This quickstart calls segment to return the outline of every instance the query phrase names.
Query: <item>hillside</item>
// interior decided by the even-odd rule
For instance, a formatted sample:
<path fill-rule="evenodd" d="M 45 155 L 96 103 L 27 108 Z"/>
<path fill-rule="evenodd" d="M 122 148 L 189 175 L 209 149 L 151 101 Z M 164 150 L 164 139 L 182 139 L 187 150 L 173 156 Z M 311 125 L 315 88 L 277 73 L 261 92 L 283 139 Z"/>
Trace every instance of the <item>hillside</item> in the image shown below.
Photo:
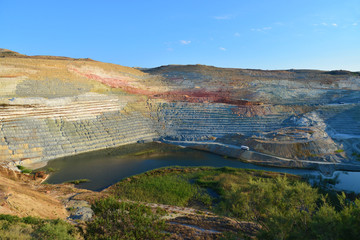
<path fill-rule="evenodd" d="M 327 164 L 326 171 L 335 169 L 360 170 L 353 153 L 359 152 L 360 136 L 360 73 L 338 70 L 330 71 L 308 70 L 279 70 L 273 71 L 221 68 L 199 65 L 171 65 L 143 70 L 85 59 L 74 59 L 66 57 L 40 56 L 28 56 L 0 48 L 0 161 L 5 165 L 29 164 L 47 161 L 59 157 L 143 141 L 161 140 L 178 144 L 179 143 L 252 162 L 277 166 L 318 168 L 323 163 Z M 246 153 L 235 148 L 245 144 L 252 150 Z M 228 147 L 222 149 L 219 144 Z"/>
<path fill-rule="evenodd" d="M 52 195 L 42 189 L 39 185 L 41 178 L 35 181 L 29 176 L 9 170 L 5 168 L 0 168 L 0 214 L 7 214 L 16 215 L 24 217 L 29 216 L 34 216 L 53 219 L 62 218 L 66 218 L 68 215 L 62 203 Z"/>

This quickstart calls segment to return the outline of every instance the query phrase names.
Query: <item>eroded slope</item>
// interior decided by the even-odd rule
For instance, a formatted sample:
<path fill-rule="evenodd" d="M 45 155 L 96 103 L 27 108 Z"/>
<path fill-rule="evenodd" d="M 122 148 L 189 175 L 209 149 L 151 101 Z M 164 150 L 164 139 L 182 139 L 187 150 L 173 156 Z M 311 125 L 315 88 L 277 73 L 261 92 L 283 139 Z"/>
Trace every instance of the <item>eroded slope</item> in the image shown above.
<path fill-rule="evenodd" d="M 30 57 L 7 50 L 0 50 L 0 161 L 5 162 L 21 163 L 43 161 L 63 156 L 136 142 L 163 139 L 175 141 L 212 141 L 216 138 L 225 145 L 230 138 L 236 146 L 247 144 L 256 152 L 301 161 L 331 162 L 335 163 L 348 162 L 356 158 L 351 154 L 358 151 L 360 135 L 360 78 L 359 73 L 343 71 L 287 70 L 279 71 L 268 71 L 244 69 L 228 69 L 197 65 L 178 66 L 172 65 L 151 69 L 137 69 L 85 59 L 74 59 L 63 57 L 39 56 Z"/>

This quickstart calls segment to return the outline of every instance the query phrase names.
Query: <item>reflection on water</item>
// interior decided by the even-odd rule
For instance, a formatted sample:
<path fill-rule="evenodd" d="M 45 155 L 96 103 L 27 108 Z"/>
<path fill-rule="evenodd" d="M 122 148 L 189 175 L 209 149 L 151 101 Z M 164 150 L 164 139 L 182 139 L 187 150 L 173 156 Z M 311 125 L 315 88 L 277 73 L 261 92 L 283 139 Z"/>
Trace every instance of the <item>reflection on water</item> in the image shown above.
<path fill-rule="evenodd" d="M 353 191 L 357 193 L 360 193 L 360 173 L 358 172 L 353 172 L 337 171 L 339 172 L 335 172 L 334 175 L 338 174 L 338 182 L 335 186 L 335 189 L 340 190 Z"/>
<path fill-rule="evenodd" d="M 157 168 L 169 166 L 204 166 L 223 167 L 225 166 L 238 168 L 255 169 L 289 173 L 299 175 L 304 175 L 321 176 L 317 171 L 298 169 L 293 169 L 265 167 L 241 162 L 235 159 L 230 159 L 209 153 L 186 148 L 180 148 L 170 145 L 154 143 L 149 143 L 145 144 L 133 144 L 113 149 L 103 150 L 62 158 L 50 161 L 44 169 L 51 168 L 58 170 L 52 174 L 47 181 L 49 183 L 60 183 L 71 180 L 82 179 L 90 179 L 91 181 L 78 185 L 82 188 L 99 191 L 129 176 Z M 336 172 L 339 183 L 334 186 L 337 189 L 360 192 L 360 173 L 350 172 Z"/>

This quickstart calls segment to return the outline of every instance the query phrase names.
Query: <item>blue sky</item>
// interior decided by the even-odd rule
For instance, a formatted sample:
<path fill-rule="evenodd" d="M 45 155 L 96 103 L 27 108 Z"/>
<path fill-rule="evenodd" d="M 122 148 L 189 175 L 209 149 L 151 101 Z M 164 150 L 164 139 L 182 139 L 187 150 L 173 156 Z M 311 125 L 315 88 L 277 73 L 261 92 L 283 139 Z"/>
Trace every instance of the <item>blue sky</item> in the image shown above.
<path fill-rule="evenodd" d="M 202 64 L 225 67 L 268 69 L 319 69 L 326 70 L 341 69 L 360 71 L 360 0 L 201 0 L 166 0 L 162 1 L 154 0 L 104 0 L 100 1 L 84 0 L 39 1 L 35 0 L 0 0 L 0 48 L 5 48 L 29 55 L 51 55 L 75 57 L 88 57 L 96 60 L 128 66 L 153 67 L 170 64 Z"/>

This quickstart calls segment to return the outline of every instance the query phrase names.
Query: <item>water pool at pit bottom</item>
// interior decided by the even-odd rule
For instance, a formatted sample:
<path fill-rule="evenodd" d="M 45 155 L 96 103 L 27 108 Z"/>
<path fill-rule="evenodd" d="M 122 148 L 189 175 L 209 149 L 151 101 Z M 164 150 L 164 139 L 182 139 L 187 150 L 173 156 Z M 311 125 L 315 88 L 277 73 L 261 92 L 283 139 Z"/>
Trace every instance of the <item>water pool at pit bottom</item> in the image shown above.
<path fill-rule="evenodd" d="M 321 175 L 318 171 L 303 169 L 292 169 L 260 166 L 242 162 L 238 160 L 217 155 L 210 153 L 187 148 L 182 148 L 166 144 L 154 143 L 147 143 L 143 144 L 132 144 L 115 148 L 96 151 L 57 159 L 49 161 L 46 167 L 38 170 L 45 170 L 51 168 L 57 170 L 52 173 L 46 182 L 53 184 L 61 183 L 72 180 L 83 179 L 89 179 L 90 182 L 81 183 L 77 187 L 96 191 L 100 191 L 108 187 L 125 178 L 157 168 L 172 166 L 196 166 L 229 167 L 262 170 L 300 175 L 308 175 L 318 179 Z M 340 171 L 334 173 L 332 177 L 326 177 L 326 179 L 337 179 L 337 184 L 333 187 L 338 190 L 349 191 L 360 193 L 360 172 L 346 172 Z"/>

